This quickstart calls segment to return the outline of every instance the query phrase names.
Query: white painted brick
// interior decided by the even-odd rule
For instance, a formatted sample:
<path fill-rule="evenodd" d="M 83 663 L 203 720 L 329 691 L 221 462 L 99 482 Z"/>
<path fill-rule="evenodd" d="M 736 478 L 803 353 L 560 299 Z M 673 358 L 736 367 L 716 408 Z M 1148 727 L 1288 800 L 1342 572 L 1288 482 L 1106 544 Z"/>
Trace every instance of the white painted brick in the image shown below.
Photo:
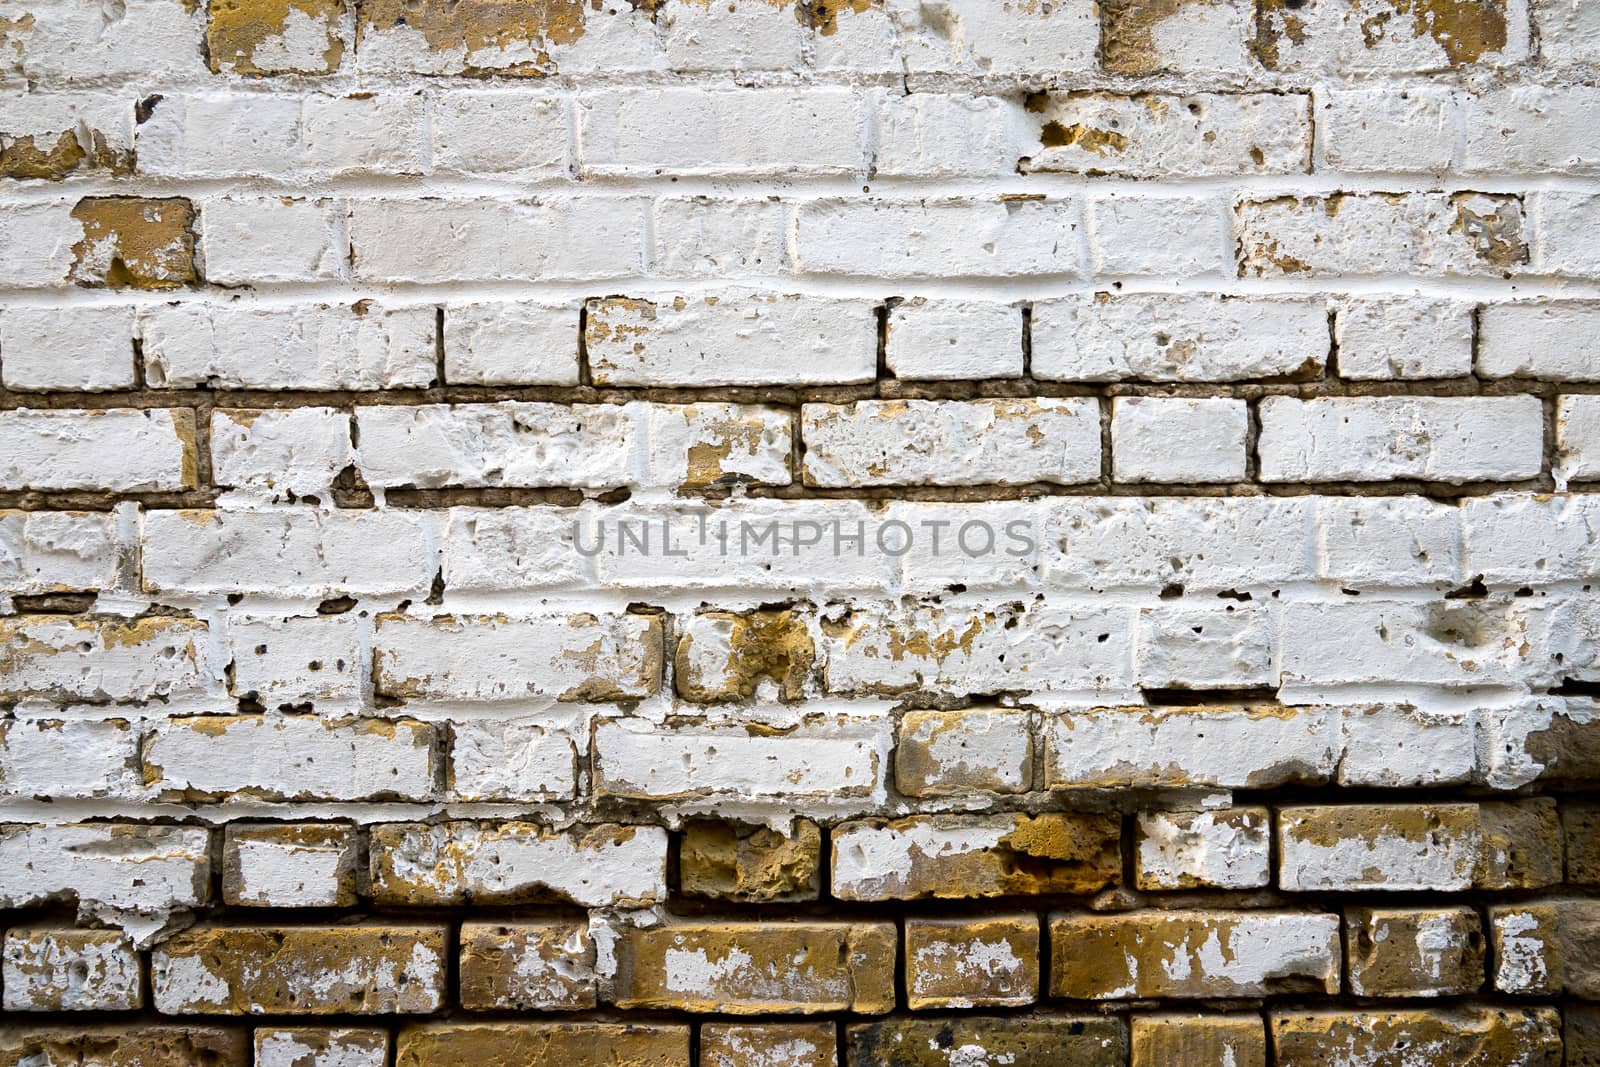
<path fill-rule="evenodd" d="M 387 1031 L 377 1029 L 276 1027 L 269 1029 L 258 1027 L 255 1031 L 255 1067 L 383 1067 L 388 1062 L 390 1037 Z"/>
<path fill-rule="evenodd" d="M 1445 172 L 1451 167 L 1456 144 L 1460 105 L 1454 93 L 1445 87 L 1424 86 L 1388 87 L 1376 88 L 1332 89 L 1316 94 L 1316 129 L 1323 159 L 1329 169 L 1344 173 L 1401 172 Z"/>
<path fill-rule="evenodd" d="M 1246 889 L 1266 886 L 1270 880 L 1270 812 L 1264 808 L 1243 807 L 1201 812 L 1140 812 L 1137 817 L 1136 873 L 1138 889 L 1149 891 L 1201 888 Z"/>
<path fill-rule="evenodd" d="M 666 4 L 654 17 L 663 34 L 663 46 L 668 66 L 676 72 L 793 70 L 803 66 L 804 27 L 796 9 L 759 0 L 731 0 L 718 4 Z"/>
<path fill-rule="evenodd" d="M 7 263 L 8 284 L 18 287 L 50 287 L 63 285 L 74 262 L 73 245 L 83 237 L 81 224 L 70 216 L 70 204 L 64 202 L 42 203 L 13 203 L 0 205 L 0 259 Z"/>
<path fill-rule="evenodd" d="M 1180 688 L 1185 689 L 1270 687 L 1274 684 L 1272 620 L 1266 607 L 1251 602 L 1239 603 L 1223 600 L 1210 600 L 1198 604 L 1179 600 L 1140 610 L 1134 666 L 1139 686 L 1147 688 Z"/>
<path fill-rule="evenodd" d="M 770 294 L 728 294 L 714 297 L 649 300 L 614 298 L 591 302 L 587 327 L 587 349 L 595 384 L 615 386 L 846 383 L 872 380 L 876 373 L 877 330 L 872 305 L 866 301 Z M 782 361 L 772 357 L 779 350 L 787 355 Z"/>
<path fill-rule="evenodd" d="M 1557 406 L 1556 437 L 1559 450 L 1556 471 L 1559 480 L 1600 478 L 1600 396 L 1592 395 L 1560 396 Z"/>
<path fill-rule="evenodd" d="M 1472 304 L 1460 301 L 1410 296 L 1403 298 L 1349 298 L 1336 303 L 1335 336 L 1338 347 L 1338 371 L 1341 377 L 1356 380 L 1418 379 L 1464 377 L 1471 374 L 1474 333 Z"/>
<path fill-rule="evenodd" d="M 226 825 L 223 846 L 223 895 L 228 905 L 279 907 L 336 907 L 354 904 L 358 842 L 354 827 L 330 823 L 234 823 Z"/>
<path fill-rule="evenodd" d="M 1286 891 L 1459 891 L 1470 889 L 1483 847 L 1476 805 L 1446 805 L 1424 808 L 1353 805 L 1342 807 L 1280 809 L 1278 818 L 1279 886 Z M 1419 835 L 1414 826 L 1430 813 L 1430 829 Z"/>
<path fill-rule="evenodd" d="M 1485 304 L 1480 311 L 1477 371 L 1490 378 L 1535 377 L 1557 381 L 1600 381 L 1600 332 L 1600 301 L 1572 300 L 1553 300 Z"/>
<path fill-rule="evenodd" d="M 269 800 L 425 800 L 433 794 L 434 730 L 428 725 L 405 719 L 328 719 L 311 715 L 229 715 L 176 718 L 155 725 L 145 738 L 142 757 L 147 780 L 157 797 L 194 800 L 246 797 Z"/>
<path fill-rule="evenodd" d="M 1166 483 L 1244 481 L 1246 476 L 1246 441 L 1249 420 L 1248 405 L 1244 400 L 1213 398 L 1118 397 L 1113 400 L 1111 421 L 1113 474 L 1116 481 Z"/>
<path fill-rule="evenodd" d="M 42 85 L 78 88 L 95 84 L 118 86 L 129 81 L 207 78 L 201 47 L 206 25 L 204 12 L 160 0 L 131 0 L 109 11 L 91 0 L 44 0 L 27 6 L 27 25 L 8 32 L 8 55 L 0 67 Z"/>
<path fill-rule="evenodd" d="M 330 701 L 354 701 L 361 696 L 360 656 L 361 626 L 354 613 L 327 616 L 247 618 L 234 615 L 228 619 L 227 632 L 233 667 L 229 689 L 237 697 L 253 696 L 269 709 Z"/>
<path fill-rule="evenodd" d="M 1269 498 L 1255 497 L 1173 498 L 1088 498 L 1054 501 L 1044 519 L 1044 575 L 1047 588 L 1094 591 L 1131 587 L 1155 593 L 1174 585 L 1191 591 L 1268 590 L 1281 583 L 1303 581 L 1314 565 L 1313 498 Z"/>
<path fill-rule="evenodd" d="M 908 712 L 901 720 L 896 753 L 896 787 L 903 795 L 919 797 L 969 796 L 973 793 L 1023 793 L 1030 789 L 1033 776 L 1033 744 L 1030 712 L 992 708 L 977 708 L 969 710 Z"/>
<path fill-rule="evenodd" d="M 1600 721 L 1600 709 L 1593 700 L 1545 697 L 1522 701 L 1509 707 L 1485 710 L 1481 714 L 1485 763 L 1482 768 L 1483 780 L 1489 787 L 1503 790 L 1518 789 L 1546 778 L 1557 779 L 1568 777 L 1568 756 L 1572 762 L 1593 767 L 1592 759 L 1587 759 L 1576 746 L 1567 747 L 1564 738 L 1592 736 Z"/>
<path fill-rule="evenodd" d="M 1309 170 L 1311 151 L 1310 99 L 1304 94 L 1226 94 L 1202 93 L 1180 96 L 1072 92 L 1047 94 L 1030 109 L 1034 122 L 1034 148 L 1018 162 L 1022 172 L 1060 172 L 1140 178 L 1203 177 L 1248 174 L 1290 174 Z"/>
<path fill-rule="evenodd" d="M 454 591 L 479 591 L 571 587 L 587 579 L 586 560 L 576 547 L 579 521 L 577 509 L 537 506 L 498 508 L 451 508 L 442 541 L 443 573 L 447 589 Z"/>
<path fill-rule="evenodd" d="M 342 276 L 347 253 L 343 206 L 329 199 L 228 197 L 203 201 L 200 206 L 202 246 L 206 280 L 223 286 L 270 282 L 334 280 Z"/>
<path fill-rule="evenodd" d="M 909 548 L 899 556 L 901 584 L 907 591 L 942 593 L 957 585 L 971 590 L 990 589 L 1018 590 L 1035 587 L 1038 578 L 1042 512 L 1037 500 L 1001 501 L 950 503 L 892 501 L 882 516 L 882 525 L 892 531 L 902 530 L 893 523 L 903 523 L 915 534 Z M 895 551 L 901 547 L 899 540 L 890 541 L 888 534 L 884 542 Z"/>
<path fill-rule="evenodd" d="M 1271 396 L 1260 403 L 1261 434 L 1258 446 L 1262 481 L 1378 481 L 1401 478 L 1458 483 L 1480 480 L 1510 481 L 1538 476 L 1542 462 L 1543 416 L 1538 398 L 1527 397 L 1369 397 L 1302 400 Z"/>
<path fill-rule="evenodd" d="M 1600 195 L 1572 192 L 1545 191 L 1530 194 L 1529 203 L 1533 236 L 1531 262 L 1532 272 L 1579 278 L 1600 278 L 1600 251 L 1595 248 L 1593 236 L 1600 224 Z"/>
<path fill-rule="evenodd" d="M 197 387 L 295 389 L 367 389 L 425 387 L 433 383 L 436 365 L 434 352 L 435 310 L 431 307 L 381 307 L 362 302 L 355 305 L 304 305 L 284 306 L 185 304 L 156 306 L 141 310 L 140 322 L 147 380 L 153 387 Z"/>
<path fill-rule="evenodd" d="M 489 174 L 533 178 L 556 177 L 566 174 L 567 118 L 562 99 L 552 94 L 488 90 L 443 92 L 431 99 L 428 110 L 432 165 L 438 172 L 466 174 Z"/>
<path fill-rule="evenodd" d="M 659 688 L 663 657 L 661 620 L 656 616 L 573 614 L 520 617 L 468 617 L 412 618 L 395 615 L 379 616 L 374 637 L 374 685 L 380 694 L 399 698 L 488 701 L 525 700 L 541 697 L 568 701 L 627 699 L 647 696 Z"/>
<path fill-rule="evenodd" d="M 451 798 L 462 801 L 534 801 L 571 800 L 576 794 L 578 752 L 571 733 L 552 724 L 532 721 L 473 720 L 453 721 L 447 779 Z"/>
<path fill-rule="evenodd" d="M 748 275 L 763 276 L 787 273 L 788 267 L 786 206 L 774 199 L 750 199 L 700 196 L 692 197 L 662 197 L 652 206 L 655 240 L 653 265 L 656 273 L 666 277 L 716 277 Z"/>
<path fill-rule="evenodd" d="M 44 1011 L 128 1011 L 142 1008 L 141 961 L 130 940 L 118 932 L 42 926 L 20 926 L 7 930 L 4 943 L 4 1008 L 11 1012 Z"/>
<path fill-rule="evenodd" d="M 698 488 L 723 488 L 747 484 L 786 485 L 792 481 L 789 467 L 792 451 L 792 419 L 789 411 L 764 406 L 717 403 L 701 403 L 685 405 L 648 404 L 635 416 L 642 419 L 648 439 L 646 485 Z"/>
<path fill-rule="evenodd" d="M 828 692 L 841 695 L 890 694 L 920 690 L 939 691 L 955 695 L 1026 691 L 1129 690 L 1133 680 L 1131 656 L 1136 609 L 1112 605 L 1050 603 L 1041 600 L 1030 606 L 1014 603 L 968 608 L 933 606 L 901 609 L 861 607 L 824 628 L 825 686 Z"/>
<path fill-rule="evenodd" d="M 101 798 L 136 799 L 143 786 L 137 775 L 137 735 L 129 721 L 37 718 L 12 718 L 0 723 L 0 795 L 24 798 Z"/>
<path fill-rule="evenodd" d="M 886 355 L 888 368 L 896 377 L 906 379 L 976 379 L 1020 376 L 1023 371 L 1023 323 L 1021 307 L 998 302 L 916 297 L 893 306 L 888 313 Z"/>
<path fill-rule="evenodd" d="M 720 91 L 694 87 L 655 87 L 594 92 L 578 98 L 580 170 L 588 176 L 648 176 L 661 174 L 828 175 L 852 173 L 863 166 L 863 106 L 860 97 L 850 90 L 819 87 Z"/>
<path fill-rule="evenodd" d="M 1224 223 L 1221 203 L 1200 198 L 1105 194 L 1090 198 L 1088 205 L 1092 269 L 1096 275 L 1155 275 L 1183 277 L 1231 269 L 1232 263 L 1224 264 Z"/>
<path fill-rule="evenodd" d="M 446 305 L 444 329 L 445 379 L 452 384 L 491 385 L 577 385 L 579 380 L 578 356 L 580 309 L 576 304 L 535 303 L 527 301 L 497 301 Z"/>
<path fill-rule="evenodd" d="M 126 307 L 29 308 L 13 306 L 0 311 L 0 381 L 11 390 L 76 390 L 93 391 L 131 388 L 134 383 L 134 308 Z"/>
<path fill-rule="evenodd" d="M 805 477 L 808 484 L 831 487 L 919 484 L 952 485 L 1053 483 L 1070 484 L 1098 480 L 1102 468 L 1099 402 L 1092 398 L 967 401 L 862 401 L 848 405 L 806 404 L 802 410 L 802 432 L 806 447 Z"/>
<path fill-rule="evenodd" d="M 103 489 L 120 492 L 191 489 L 197 485 L 194 415 L 189 409 L 120 409 L 88 410 L 59 409 L 46 411 L 22 409 L 0 412 L 0 489 Z"/>
<path fill-rule="evenodd" d="M 422 97 L 413 95 L 303 96 L 232 93 L 167 94 L 155 103 L 147 120 L 136 128 L 135 141 L 140 173 L 156 176 L 193 178 L 251 176 L 286 178 L 301 176 L 329 177 L 350 174 L 420 174 L 427 169 L 426 113 Z"/>
<path fill-rule="evenodd" d="M 1509 194 L 1431 193 L 1395 194 L 1337 194 L 1242 202 L 1236 210 L 1241 277 L 1401 275 L 1426 276 L 1454 275 L 1500 277 L 1526 264 L 1525 225 L 1520 198 Z"/>
<path fill-rule="evenodd" d="M 327 494 L 333 481 L 351 461 L 349 413 L 324 406 L 280 409 L 216 409 L 212 415 L 210 443 L 214 482 L 220 486 L 239 487 L 258 495 L 286 498 Z"/>
<path fill-rule="evenodd" d="M 1466 97 L 1464 105 L 1465 144 L 1462 168 L 1466 173 L 1496 174 L 1537 172 L 1585 175 L 1600 173 L 1600 147 L 1588 133 L 1596 106 L 1600 106 L 1600 87 L 1519 85 Z"/>
<path fill-rule="evenodd" d="M 1600 63 L 1600 9 L 1582 0 L 1535 0 L 1535 19 L 1539 32 L 1541 61 L 1547 66 L 1566 68 Z"/>
<path fill-rule="evenodd" d="M 1477 766 L 1477 739 L 1473 713 L 1459 711 L 1424 711 L 1407 705 L 1379 704 L 1346 707 L 1343 718 L 1343 757 L 1338 770 L 1338 784 L 1349 787 L 1399 788 L 1432 787 L 1464 784 L 1472 780 Z"/>
<path fill-rule="evenodd" d="M 428 517 L 414 512 L 378 511 L 320 511 L 307 508 L 268 509 L 158 510 L 144 513 L 140 538 L 144 586 L 147 591 L 200 594 L 250 592 L 299 597 L 359 596 L 382 593 L 427 593 L 437 567 L 427 541 Z"/>
<path fill-rule="evenodd" d="M 1326 309 L 1317 299 L 1220 297 L 1198 294 L 1079 294 L 1034 304 L 1032 373 L 1044 380 L 1107 381 L 1134 379 L 1158 381 L 1224 381 L 1318 373 L 1326 363 L 1329 345 Z"/>
<path fill-rule="evenodd" d="M 12 700 L 44 699 L 57 701 L 128 702 L 187 695 L 199 692 L 208 673 L 205 621 L 166 615 L 128 619 L 38 615 L 0 617 L 0 698 Z"/>
<path fill-rule="evenodd" d="M 1024 5 L 998 9 L 983 0 L 953 0 L 941 9 L 930 9 L 911 0 L 894 0 L 885 7 L 898 35 L 906 70 L 945 73 L 993 74 L 1090 72 L 1095 69 L 1098 34 L 1095 4 L 1088 0 L 1067 0 L 1047 5 Z M 838 20 L 843 27 L 849 16 Z"/>
<path fill-rule="evenodd" d="M 410 199 L 356 200 L 351 203 L 351 238 L 354 249 L 354 276 L 372 282 L 529 281 L 552 279 L 591 280 L 643 274 L 646 201 L 636 197 L 554 196 L 542 199 Z"/>
<path fill-rule="evenodd" d="M 668 726 L 627 718 L 599 720 L 594 727 L 594 771 L 596 792 L 615 797 L 676 801 L 719 800 L 729 808 L 805 803 L 822 809 L 842 806 L 858 808 L 882 800 L 893 739 L 893 721 L 889 718 L 840 717 L 812 717 L 794 729 L 768 735 L 754 733 L 739 725 L 715 726 L 689 722 Z"/>
<path fill-rule="evenodd" d="M 203 904 L 208 900 L 210 880 L 209 833 L 205 828 L 130 824 L 98 823 L 41 826 L 21 824 L 0 825 L 0 907 L 26 907 L 59 900 L 77 900 L 80 919 L 101 920 L 123 927 L 141 949 L 164 928 L 172 912 Z"/>
<path fill-rule="evenodd" d="M 765 602 L 789 595 L 817 596 L 846 591 L 883 591 L 890 586 L 898 569 L 893 554 L 901 545 L 891 528 L 881 550 L 876 543 L 879 514 L 859 500 L 746 500 L 733 510 L 692 503 L 587 510 L 582 516 L 579 534 L 582 551 L 593 556 L 600 587 L 637 596 L 644 591 L 719 589 L 738 601 L 758 596 Z"/>
<path fill-rule="evenodd" d="M 1102 49 L 1104 66 L 1114 73 L 1135 75 L 1167 72 L 1174 73 L 1236 75 L 1251 69 L 1252 61 L 1247 44 L 1252 40 L 1251 5 L 1233 0 L 1205 0 L 1152 7 L 1136 3 L 1104 8 L 1102 16 Z"/>
<path fill-rule="evenodd" d="M 1404 587 L 1434 584 L 1452 586 L 1462 583 L 1460 508 L 1413 497 L 1391 497 L 1327 496 L 1315 499 L 1317 548 L 1316 576 L 1345 588 Z"/>
<path fill-rule="evenodd" d="M 1463 501 L 1461 508 L 1463 539 L 1462 573 L 1482 576 L 1485 582 L 1498 585 L 1539 584 L 1600 576 L 1600 498 L 1584 495 L 1560 495 L 1505 494 Z M 1537 544 L 1537 552 L 1528 549 Z"/>
<path fill-rule="evenodd" d="M 358 440 L 356 464 L 367 484 L 374 487 L 413 486 L 427 488 L 450 486 L 565 486 L 605 487 L 627 483 L 641 432 L 634 411 L 625 406 L 506 402 L 497 404 L 357 407 L 355 414 Z"/>
<path fill-rule="evenodd" d="M 372 889 L 379 903 L 435 905 L 516 903 L 557 897 L 584 907 L 642 906 L 666 899 L 667 834 L 663 828 L 648 826 L 587 825 L 565 833 L 530 823 L 499 820 L 490 823 L 450 822 L 439 824 L 403 823 L 379 825 L 372 830 Z"/>
<path fill-rule="evenodd" d="M 1505 3 L 1462 9 L 1458 16 L 1465 25 L 1456 35 L 1438 19 L 1418 13 L 1407 19 L 1408 9 L 1395 2 L 1373 18 L 1358 18 L 1344 4 L 1324 1 L 1261 12 L 1258 18 L 1256 51 L 1270 69 L 1282 71 L 1313 71 L 1334 74 L 1428 72 L 1463 67 L 1495 67 L 1517 64 L 1531 55 L 1531 29 L 1527 0 L 1509 0 Z M 1471 34 L 1481 35 L 1483 44 L 1474 44 Z"/>
<path fill-rule="evenodd" d="M 1247 708 L 1207 707 L 1177 708 L 1109 707 L 1061 713 L 1046 723 L 1046 788 L 1214 787 L 1230 789 L 1267 787 L 1291 783 L 1319 783 L 1329 781 L 1338 763 L 1340 719 L 1336 710 L 1321 707 Z"/>
<path fill-rule="evenodd" d="M 21 151 L 26 141 L 39 153 L 48 153 L 64 144 L 70 153 L 72 144 L 85 155 L 75 163 L 62 162 L 74 172 L 131 169 L 134 119 L 132 101 L 115 92 L 102 95 L 31 92 L 0 95 L 0 142 L 13 151 Z M 7 39 L 17 30 L 14 22 Z M 0 60 L 0 70 L 4 70 L 4 60 Z"/>
<path fill-rule="evenodd" d="M 0 588 L 7 592 L 28 594 L 76 589 L 103 589 L 116 583 L 117 555 L 112 516 L 106 513 L 53 512 L 0 510 Z"/>
<path fill-rule="evenodd" d="M 1078 200 L 1061 198 L 1020 199 L 931 197 L 917 200 L 874 198 L 854 199 L 821 198 L 800 203 L 795 210 L 794 259 L 799 271 L 891 278 L 950 277 L 1002 277 L 1041 274 L 1075 278 L 1083 275 L 1078 248 L 1082 209 Z"/>
<path fill-rule="evenodd" d="M 1385 601 L 1362 597 L 1333 602 L 1293 602 L 1283 605 L 1279 619 L 1279 662 L 1283 687 L 1308 686 L 1316 691 L 1335 686 L 1392 684 L 1399 678 L 1410 684 L 1457 687 L 1531 685 L 1550 675 L 1548 620 L 1536 602 L 1516 600 L 1463 600 L 1426 603 Z"/>
<path fill-rule="evenodd" d="M 998 97 L 881 91 L 872 98 L 877 124 L 876 149 L 873 162 L 876 175 L 886 177 L 945 177 L 975 175 L 1000 175 L 1012 172 L 1023 142 L 1024 119 L 1018 105 Z"/>

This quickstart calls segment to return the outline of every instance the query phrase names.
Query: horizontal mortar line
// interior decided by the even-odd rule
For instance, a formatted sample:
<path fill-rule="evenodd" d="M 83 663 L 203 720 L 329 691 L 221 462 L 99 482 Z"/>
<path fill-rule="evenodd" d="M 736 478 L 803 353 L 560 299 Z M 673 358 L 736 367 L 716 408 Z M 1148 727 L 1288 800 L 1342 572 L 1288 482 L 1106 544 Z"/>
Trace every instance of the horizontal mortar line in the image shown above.
<path fill-rule="evenodd" d="M 758 295 L 776 293 L 881 301 L 894 296 L 949 296 L 984 297 L 1006 303 L 1103 292 L 1118 296 L 1141 295 L 1319 296 L 1368 295 L 1453 297 L 1486 303 L 1520 299 L 1600 298 L 1600 280 L 1531 275 L 1506 280 L 1455 276 L 1374 275 L 1313 278 L 1238 278 L 1214 273 L 1182 279 L 1124 275 L 1084 278 L 1077 270 L 1053 274 L 904 278 L 814 273 L 729 275 L 715 278 L 622 276 L 588 281 L 548 280 L 475 280 L 415 282 L 274 282 L 245 286 L 146 291 L 8 285 L 0 278 L 0 298 L 10 306 L 62 307 L 191 304 L 249 308 L 308 303 L 352 304 L 364 299 L 391 304 L 486 300 L 573 301 L 619 296 L 725 295 L 739 290 Z"/>
<path fill-rule="evenodd" d="M 568 176 L 564 172 L 528 176 L 458 175 L 453 173 L 328 176 L 309 171 L 302 174 L 195 177 L 152 175 L 70 177 L 62 182 L 6 182 L 7 201 L 14 204 L 68 203 L 87 195 L 208 197 L 244 195 L 369 199 L 530 200 L 543 196 L 584 194 L 599 199 L 712 197 L 762 199 L 774 196 L 789 202 L 841 197 L 862 202 L 881 197 L 990 199 L 1007 194 L 1042 193 L 1046 195 L 1129 194 L 1137 197 L 1214 194 L 1259 198 L 1336 193 L 1593 192 L 1600 187 L 1600 165 L 1590 177 L 1550 173 L 1515 174 L 1489 172 L 1482 174 L 1401 172 L 1378 174 L 1307 173 L 1180 177 L 1089 176 L 1063 173 L 1004 173 L 930 177 L 867 175 L 859 169 L 843 168 L 833 175 L 783 176 L 777 172 L 737 174 L 703 169 L 674 170 L 670 165 L 650 174 Z"/>

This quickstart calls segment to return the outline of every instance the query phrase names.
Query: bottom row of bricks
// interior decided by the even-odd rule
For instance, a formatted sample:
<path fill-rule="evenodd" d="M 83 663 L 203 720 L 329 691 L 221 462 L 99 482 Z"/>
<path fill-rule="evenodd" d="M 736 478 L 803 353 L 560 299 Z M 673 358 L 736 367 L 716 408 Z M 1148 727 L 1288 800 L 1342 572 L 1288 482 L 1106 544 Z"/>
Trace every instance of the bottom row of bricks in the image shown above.
<path fill-rule="evenodd" d="M 1150 1014 L 1131 1017 L 1044 1015 L 896 1019 L 838 1027 L 832 1021 L 750 1024 L 704 1023 L 698 1027 L 698 1067 L 831 1067 L 843 1060 L 851 1067 L 1119 1067 L 1266 1067 L 1269 1047 L 1277 1067 L 1323 1067 L 1328 1064 L 1402 1064 L 1423 1067 L 1560 1067 L 1563 1054 L 1562 1017 L 1553 1009 L 1462 1005 L 1436 1010 L 1320 1012 L 1276 1011 L 1267 1014 Z M 254 1030 L 253 1051 L 255 1067 L 426 1067 L 556 1067 L 690 1067 L 694 1029 L 685 1023 L 519 1023 L 418 1024 L 401 1029 L 396 1039 L 382 1029 L 277 1027 Z M 141 1027 L 0 1027 L 0 1066 L 71 1065 L 90 1067 L 135 1064 L 145 1067 L 243 1067 L 251 1061 L 252 1039 L 245 1029 L 168 1025 Z M 1565 1020 L 1567 1064 L 1593 1064 L 1600 1011 L 1569 1009 Z"/>

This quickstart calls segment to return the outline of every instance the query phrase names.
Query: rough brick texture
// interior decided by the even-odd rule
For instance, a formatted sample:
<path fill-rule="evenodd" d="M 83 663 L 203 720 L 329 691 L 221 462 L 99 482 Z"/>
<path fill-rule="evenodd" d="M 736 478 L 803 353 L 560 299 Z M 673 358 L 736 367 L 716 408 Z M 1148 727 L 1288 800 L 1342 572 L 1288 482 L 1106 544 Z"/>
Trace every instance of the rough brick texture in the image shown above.
<path fill-rule="evenodd" d="M 1563 0 L 7 0 L 0 33 L 0 1067 L 1600 1067 L 1600 373 L 1600 2 Z"/>

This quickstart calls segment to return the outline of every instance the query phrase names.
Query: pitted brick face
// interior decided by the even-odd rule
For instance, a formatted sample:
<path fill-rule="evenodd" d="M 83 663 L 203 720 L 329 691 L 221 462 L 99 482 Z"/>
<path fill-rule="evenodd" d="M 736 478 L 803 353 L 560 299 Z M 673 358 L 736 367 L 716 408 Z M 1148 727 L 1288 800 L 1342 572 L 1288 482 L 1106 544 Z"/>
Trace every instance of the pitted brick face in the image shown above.
<path fill-rule="evenodd" d="M 1600 605 L 1600 2 L 1545 0 L 13 0 L 0 19 L 0 1067 L 1600 1067 Z"/>

